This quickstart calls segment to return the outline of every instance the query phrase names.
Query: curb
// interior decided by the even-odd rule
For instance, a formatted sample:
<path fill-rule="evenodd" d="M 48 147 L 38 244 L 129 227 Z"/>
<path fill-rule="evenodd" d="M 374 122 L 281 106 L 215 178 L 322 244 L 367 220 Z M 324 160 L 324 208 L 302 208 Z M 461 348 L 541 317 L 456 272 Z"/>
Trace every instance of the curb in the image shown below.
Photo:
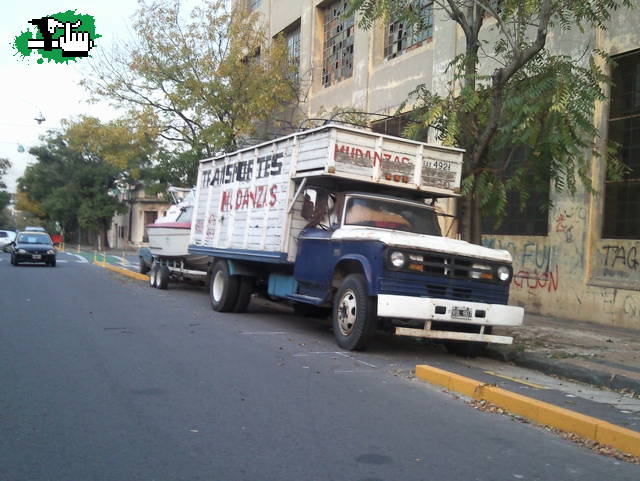
<path fill-rule="evenodd" d="M 631 455 L 640 456 L 640 433 L 632 430 L 615 425 L 597 418 L 585 415 L 519 394 L 457 374 L 427 365 L 416 365 L 416 376 L 420 379 L 446 388 L 451 391 L 455 391 L 476 400 L 485 400 L 524 418 L 568 432 L 574 433 L 599 443 L 607 445 Z"/>
<path fill-rule="evenodd" d="M 640 380 L 618 374 L 580 366 L 565 362 L 560 359 L 547 357 L 542 355 L 517 351 L 511 348 L 499 348 L 490 346 L 485 349 L 484 355 L 492 359 L 505 362 L 512 362 L 517 365 L 561 377 L 615 390 L 626 389 L 640 395 Z"/>
<path fill-rule="evenodd" d="M 138 280 L 142 280 L 147 281 L 149 280 L 149 276 L 135 272 L 108 264 L 104 264 L 99 262 L 94 262 L 95 265 L 105 268 L 112 271 Z"/>

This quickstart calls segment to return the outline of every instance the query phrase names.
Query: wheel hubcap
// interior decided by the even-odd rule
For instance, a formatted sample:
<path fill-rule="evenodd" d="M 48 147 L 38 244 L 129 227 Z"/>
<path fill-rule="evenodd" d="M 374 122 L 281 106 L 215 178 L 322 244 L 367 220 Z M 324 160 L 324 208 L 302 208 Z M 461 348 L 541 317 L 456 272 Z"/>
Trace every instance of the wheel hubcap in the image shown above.
<path fill-rule="evenodd" d="M 357 303 L 355 295 L 353 291 L 350 289 L 345 291 L 340 300 L 338 307 L 337 317 L 339 328 L 342 334 L 346 336 L 350 335 L 356 322 L 357 312 Z"/>
<path fill-rule="evenodd" d="M 219 302 L 222 298 L 224 287 L 224 276 L 222 272 L 218 270 L 214 277 L 212 288 L 212 293 L 214 301 Z"/>

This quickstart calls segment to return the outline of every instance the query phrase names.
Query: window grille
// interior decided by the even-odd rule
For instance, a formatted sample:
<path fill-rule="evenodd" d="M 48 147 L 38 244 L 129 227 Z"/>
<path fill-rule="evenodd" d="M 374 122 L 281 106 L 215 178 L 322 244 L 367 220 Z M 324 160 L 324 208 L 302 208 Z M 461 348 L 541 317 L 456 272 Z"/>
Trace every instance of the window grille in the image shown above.
<path fill-rule="evenodd" d="M 612 80 L 609 119 L 609 139 L 619 145 L 618 155 L 621 161 L 628 167 L 621 180 L 615 181 L 608 178 L 605 182 L 605 195 L 603 229 L 603 238 L 617 238 L 636 239 L 640 238 L 640 76 L 640 49 L 614 58 L 615 63 L 612 73 Z"/>
<path fill-rule="evenodd" d="M 300 50 L 300 25 L 291 30 L 286 33 L 285 37 L 290 65 L 292 65 L 294 69 L 293 76 L 293 80 L 296 84 L 299 83 Z"/>
<path fill-rule="evenodd" d="M 391 18 L 388 25 L 385 40 L 384 54 L 385 58 L 390 59 L 397 57 L 407 51 L 418 47 L 422 45 L 424 41 L 432 37 L 433 33 L 433 0 L 414 0 L 411 8 L 420 16 L 421 20 L 419 24 L 412 25 L 408 25 L 405 19 Z"/>
<path fill-rule="evenodd" d="M 354 16 L 352 15 L 347 18 L 342 17 L 348 5 L 348 0 L 339 0 L 324 8 L 324 35 L 323 58 L 323 71 L 322 82 L 323 86 L 327 87 L 352 76 L 353 70 L 354 38 Z"/>

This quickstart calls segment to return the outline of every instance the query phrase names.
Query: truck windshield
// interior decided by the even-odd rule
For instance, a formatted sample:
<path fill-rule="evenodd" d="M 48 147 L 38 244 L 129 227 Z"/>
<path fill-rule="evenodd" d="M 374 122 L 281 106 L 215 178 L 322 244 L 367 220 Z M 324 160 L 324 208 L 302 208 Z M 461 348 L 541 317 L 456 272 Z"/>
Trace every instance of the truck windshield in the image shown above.
<path fill-rule="evenodd" d="M 426 206 L 422 206 L 394 201 L 361 197 L 351 197 L 347 200 L 345 220 L 345 225 L 352 225 L 373 227 L 392 230 L 404 231 L 427 235 L 442 236 L 435 212 Z"/>

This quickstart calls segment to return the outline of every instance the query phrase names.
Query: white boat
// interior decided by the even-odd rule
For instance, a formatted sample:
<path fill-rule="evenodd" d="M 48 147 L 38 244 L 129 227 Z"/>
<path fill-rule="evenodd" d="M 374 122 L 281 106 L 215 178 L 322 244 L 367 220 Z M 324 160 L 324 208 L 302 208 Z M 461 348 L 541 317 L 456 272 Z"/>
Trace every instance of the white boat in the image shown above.
<path fill-rule="evenodd" d="M 197 270 L 206 269 L 208 257 L 201 255 L 192 255 L 188 253 L 193 206 L 195 200 L 194 189 L 170 187 L 169 191 L 172 198 L 172 204 L 163 217 L 159 218 L 152 224 L 146 225 L 149 242 L 149 250 L 154 257 L 166 260 L 183 261 L 184 267 Z"/>

